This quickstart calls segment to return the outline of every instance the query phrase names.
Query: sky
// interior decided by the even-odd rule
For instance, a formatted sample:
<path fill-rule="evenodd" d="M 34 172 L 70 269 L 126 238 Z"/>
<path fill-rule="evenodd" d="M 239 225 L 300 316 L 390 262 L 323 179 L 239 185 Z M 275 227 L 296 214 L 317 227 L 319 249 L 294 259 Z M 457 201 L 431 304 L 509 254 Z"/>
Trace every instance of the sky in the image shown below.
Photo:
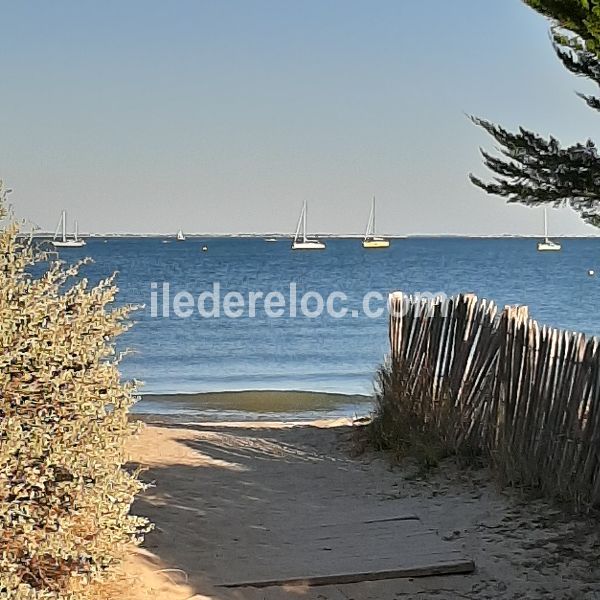
<path fill-rule="evenodd" d="M 0 1 L 0 176 L 14 191 L 10 197 L 17 215 L 53 232 L 63 207 L 85 232 L 202 232 L 206 233 L 293 232 L 303 200 L 309 201 L 309 232 L 357 233 L 365 230 L 372 195 L 377 196 L 378 232 L 392 234 L 526 235 L 541 232 L 543 220 L 541 210 L 508 204 L 470 185 L 468 172 L 487 175 L 478 153 L 480 145 L 492 149 L 492 139 L 467 120 L 466 113 L 485 117 L 511 128 L 522 125 L 569 144 L 595 135 L 598 116 L 574 95 L 577 90 L 589 91 L 589 83 L 575 78 L 562 67 L 550 47 L 547 21 L 518 0 L 432 0 L 424 3 L 405 0 L 198 0 Z M 595 234 L 571 210 L 550 211 L 551 232 L 556 235 Z"/>

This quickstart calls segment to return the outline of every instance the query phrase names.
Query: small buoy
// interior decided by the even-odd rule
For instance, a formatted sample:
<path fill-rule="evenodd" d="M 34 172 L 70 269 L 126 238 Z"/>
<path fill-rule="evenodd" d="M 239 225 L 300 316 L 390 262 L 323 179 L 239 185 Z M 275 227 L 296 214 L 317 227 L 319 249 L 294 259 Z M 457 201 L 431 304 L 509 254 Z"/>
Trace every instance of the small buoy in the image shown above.
<path fill-rule="evenodd" d="M 593 276 L 595 275 L 595 271 L 590 269 L 589 271 L 588 269 L 588 276 Z"/>
<path fill-rule="evenodd" d="M 204 252 L 208 251 L 208 247 L 206 245 L 202 247 L 202 251 Z"/>

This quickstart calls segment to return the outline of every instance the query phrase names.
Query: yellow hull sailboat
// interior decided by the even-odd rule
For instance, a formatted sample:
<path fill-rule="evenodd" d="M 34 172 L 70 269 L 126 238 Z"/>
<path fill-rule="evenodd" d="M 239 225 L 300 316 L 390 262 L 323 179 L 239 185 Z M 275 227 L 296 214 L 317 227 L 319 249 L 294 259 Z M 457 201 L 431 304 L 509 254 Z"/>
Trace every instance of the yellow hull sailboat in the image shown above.
<path fill-rule="evenodd" d="M 386 239 L 380 238 L 380 239 L 376 238 L 372 239 L 363 241 L 363 248 L 371 249 L 386 248 L 390 247 L 390 241 Z"/>
<path fill-rule="evenodd" d="M 373 197 L 370 215 L 365 235 L 362 244 L 364 249 L 382 249 L 390 247 L 390 241 L 383 237 L 375 236 L 375 197 Z"/>

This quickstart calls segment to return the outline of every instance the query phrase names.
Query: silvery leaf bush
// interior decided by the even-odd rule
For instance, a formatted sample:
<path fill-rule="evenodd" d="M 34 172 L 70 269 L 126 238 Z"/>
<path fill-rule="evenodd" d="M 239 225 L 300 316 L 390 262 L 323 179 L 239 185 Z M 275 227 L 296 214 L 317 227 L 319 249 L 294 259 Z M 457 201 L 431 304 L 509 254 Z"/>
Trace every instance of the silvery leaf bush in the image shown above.
<path fill-rule="evenodd" d="M 121 382 L 113 340 L 131 326 L 128 317 L 133 307 L 113 307 L 117 290 L 111 277 L 92 287 L 78 274 L 83 263 L 68 267 L 57 261 L 53 262 L 29 240 L 19 236 L 19 226 L 8 216 L 4 201 L 0 207 L 2 222 L 0 232 L 0 598 L 14 600 L 70 600 L 96 597 L 94 584 L 108 579 L 129 543 L 137 543 L 148 525 L 145 519 L 133 516 L 129 510 L 136 494 L 144 488 L 136 473 L 125 469 L 125 443 L 138 427 L 129 421 L 129 411 L 134 401 L 135 384 Z M 7 194 L 0 181 L 0 201 Z"/>

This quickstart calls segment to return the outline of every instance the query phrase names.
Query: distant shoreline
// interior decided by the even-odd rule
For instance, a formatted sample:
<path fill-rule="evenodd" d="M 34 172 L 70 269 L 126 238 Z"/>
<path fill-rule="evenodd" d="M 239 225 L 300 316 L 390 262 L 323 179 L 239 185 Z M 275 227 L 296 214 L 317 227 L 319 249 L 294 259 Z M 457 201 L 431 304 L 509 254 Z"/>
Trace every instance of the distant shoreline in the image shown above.
<path fill-rule="evenodd" d="M 417 234 L 398 235 L 384 234 L 389 239 L 394 240 L 417 239 L 482 239 L 499 240 L 522 239 L 541 239 L 544 235 L 532 233 L 527 235 L 509 234 L 487 235 L 451 234 Z M 291 240 L 294 236 L 293 232 L 289 234 L 273 233 L 247 233 L 227 234 L 205 233 L 186 233 L 186 240 L 203 239 L 256 239 L 275 238 L 279 241 Z M 175 235 L 171 233 L 79 233 L 80 237 L 95 239 L 171 239 L 175 240 Z M 325 239 L 362 239 L 365 234 L 347 234 L 315 233 L 317 237 Z M 596 235 L 552 235 L 553 239 L 600 239 L 600 234 Z M 52 239 L 54 234 L 50 232 L 33 233 L 33 239 Z M 30 237 L 30 234 L 25 234 L 21 237 Z"/>

